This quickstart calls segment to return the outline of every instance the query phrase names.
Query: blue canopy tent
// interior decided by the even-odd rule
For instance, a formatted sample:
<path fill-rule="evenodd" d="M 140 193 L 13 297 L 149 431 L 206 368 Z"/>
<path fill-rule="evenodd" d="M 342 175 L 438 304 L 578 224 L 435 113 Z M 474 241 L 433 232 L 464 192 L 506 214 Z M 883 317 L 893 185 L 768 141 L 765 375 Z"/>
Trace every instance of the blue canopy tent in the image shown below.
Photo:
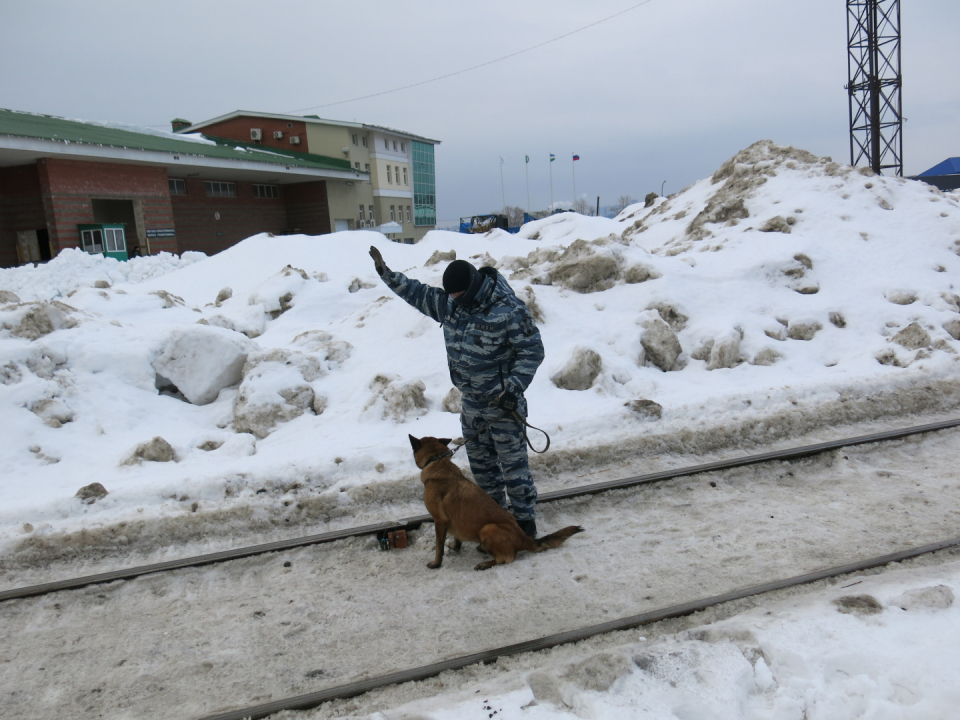
<path fill-rule="evenodd" d="M 960 174 L 960 157 L 949 158 L 920 174 L 916 177 L 939 176 Z"/>
<path fill-rule="evenodd" d="M 937 187 L 942 190 L 946 191 L 960 188 L 960 157 L 954 157 L 945 160 L 914 177 Z"/>

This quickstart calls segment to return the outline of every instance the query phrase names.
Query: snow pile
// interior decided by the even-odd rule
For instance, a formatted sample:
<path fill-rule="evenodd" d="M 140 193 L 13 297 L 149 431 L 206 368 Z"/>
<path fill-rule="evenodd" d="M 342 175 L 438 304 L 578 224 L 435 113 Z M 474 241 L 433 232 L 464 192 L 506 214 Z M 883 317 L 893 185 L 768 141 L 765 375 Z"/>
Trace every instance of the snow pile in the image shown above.
<path fill-rule="evenodd" d="M 177 521 L 185 509 L 167 499 L 189 493 L 205 501 L 183 532 L 222 532 L 224 512 L 240 519 L 257 507 L 271 512 L 281 500 L 263 487 L 285 487 L 297 501 L 318 500 L 325 508 L 377 502 L 417 487 L 406 435 L 456 437 L 458 398 L 449 381 L 441 333 L 436 324 L 399 300 L 376 277 L 367 249 L 377 243 L 388 265 L 436 287 L 452 256 L 496 266 L 530 308 L 542 331 L 547 357 L 528 392 L 531 421 L 553 437 L 550 453 L 533 461 L 542 490 L 550 489 L 552 470 L 602 456 L 605 460 L 653 451 L 707 452 L 732 445 L 763 444 L 826 424 L 954 407 L 960 400 L 957 363 L 960 346 L 960 202 L 918 181 L 879 177 L 765 141 L 742 151 L 710 177 L 669 198 L 629 207 L 615 220 L 566 213 L 526 224 L 518 237 L 497 230 L 478 237 L 435 231 L 415 246 L 387 243 L 379 233 L 359 231 L 320 237 L 257 235 L 213 257 L 161 255 L 121 262 L 67 250 L 45 266 L 0 270 L 0 418 L 8 431 L 0 454 L 5 502 L 0 512 L 0 540 L 9 546 L 85 529 L 91 542 L 117 522 Z M 153 437 L 168 443 L 177 462 L 128 462 Z M 110 493 L 88 505 L 73 496 L 94 481 Z"/>
<path fill-rule="evenodd" d="M 79 249 L 65 249 L 48 263 L 41 265 L 30 265 L 14 268 L 0 269 L 0 287 L 3 291 L 12 292 L 22 301 L 41 301 L 67 298 L 81 287 L 94 287 L 106 289 L 117 283 L 136 283 L 162 276 L 206 259 L 204 253 L 188 252 L 179 257 L 165 252 L 150 256 L 133 258 L 125 262 L 103 256 L 86 253 Z M 0 302 L 8 302 L 1 293 Z"/>
<path fill-rule="evenodd" d="M 589 645 L 566 661 L 542 659 L 534 671 L 503 671 L 495 681 L 469 682 L 456 689 L 456 675 L 448 681 L 449 691 L 368 716 L 376 720 L 397 717 L 482 719 L 487 718 L 550 720 L 572 717 L 625 720 L 688 719 L 786 720 L 805 717 L 952 718 L 960 698 L 951 670 L 960 660 L 960 608 L 954 604 L 954 589 L 960 587 L 960 569 L 956 562 L 939 569 L 901 570 L 892 574 L 858 580 L 856 594 L 838 587 L 767 602 L 751 610 L 702 627 L 649 639 L 643 636 L 658 632 L 655 626 L 623 634 L 641 636 L 635 641 L 590 652 Z M 318 712 L 307 717 L 328 717 Z"/>
<path fill-rule="evenodd" d="M 205 328 L 200 325 L 173 329 L 160 355 L 152 364 L 157 373 L 157 389 L 181 393 L 186 400 L 196 405 L 205 405 L 214 401 L 223 388 L 237 384 L 243 376 L 243 369 L 249 354 L 256 346 L 236 333 L 216 328 Z"/>

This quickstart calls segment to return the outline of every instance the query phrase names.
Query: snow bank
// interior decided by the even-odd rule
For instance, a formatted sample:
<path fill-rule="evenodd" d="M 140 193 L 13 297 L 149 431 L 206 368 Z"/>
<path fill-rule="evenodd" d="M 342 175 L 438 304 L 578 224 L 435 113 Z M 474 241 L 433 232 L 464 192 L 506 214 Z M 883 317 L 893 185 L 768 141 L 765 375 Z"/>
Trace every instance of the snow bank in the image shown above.
<path fill-rule="evenodd" d="M 826 424 L 953 407 L 960 401 L 957 377 L 960 324 L 960 202 L 921 182 L 872 175 L 792 148 L 761 141 L 734 156 L 713 175 L 673 196 L 629 207 L 614 220 L 565 213 L 526 224 L 518 236 L 495 231 L 479 237 L 436 231 L 415 246 L 387 243 L 379 233 L 360 231 L 319 237 L 257 235 L 213 257 L 160 255 L 122 263 L 68 250 L 46 265 L 0 271 L 0 419 L 9 430 L 0 457 L 6 501 L 0 512 L 0 542 L 11 543 L 125 521 L 177 520 L 184 510 L 166 501 L 189 484 L 192 496 L 206 498 L 191 527 L 218 533 L 224 513 L 275 508 L 279 497 L 256 492 L 266 486 L 287 487 L 298 501 L 340 508 L 417 488 L 405 435 L 459 435 L 440 329 L 392 294 L 378 279 L 366 250 L 376 243 L 389 266 L 438 286 L 448 257 L 494 265 L 505 275 L 540 324 L 547 356 L 528 392 L 531 422 L 551 433 L 551 451 L 532 463 L 546 490 L 555 471 L 589 459 L 665 449 L 702 453 L 732 444 L 763 444 Z M 129 452 L 156 436 L 170 443 L 178 462 L 123 465 Z M 96 481 L 110 493 L 90 506 L 73 497 L 78 488 Z M 198 342 L 231 337 L 229 354 Z"/>
<path fill-rule="evenodd" d="M 952 718 L 960 696 L 950 670 L 960 661 L 960 609 L 953 604 L 953 588 L 960 586 L 960 569 L 955 562 L 942 568 L 909 569 L 857 580 L 857 597 L 840 587 L 794 590 L 747 604 L 759 606 L 712 623 L 709 616 L 724 613 L 723 609 L 707 611 L 706 624 L 678 632 L 669 629 L 674 620 L 618 635 L 639 636 L 636 641 L 616 644 L 616 635 L 586 643 L 583 647 L 554 653 L 561 658 L 531 656 L 498 671 L 461 671 L 446 679 L 444 690 L 423 698 L 387 707 L 369 717 L 463 718 L 469 720 L 493 716 L 505 720 L 589 717 L 601 720 L 698 720 L 711 718 L 787 720 L 800 717 Z M 845 612 L 851 598 L 862 598 L 855 605 L 872 609 Z M 413 687 L 403 687 L 394 695 L 425 695 Z M 307 719 L 329 717 L 329 711 L 308 712 Z M 535 665 L 533 670 L 509 669 L 512 665 Z"/>
<path fill-rule="evenodd" d="M 204 253 L 188 252 L 179 257 L 165 252 L 150 256 L 133 258 L 124 262 L 103 256 L 86 253 L 79 249 L 65 249 L 49 262 L 41 265 L 30 265 L 14 268 L 0 269 L 0 288 L 16 294 L 22 301 L 37 301 L 68 297 L 82 287 L 108 287 L 120 283 L 138 283 L 152 278 L 159 277 L 206 259 Z"/>

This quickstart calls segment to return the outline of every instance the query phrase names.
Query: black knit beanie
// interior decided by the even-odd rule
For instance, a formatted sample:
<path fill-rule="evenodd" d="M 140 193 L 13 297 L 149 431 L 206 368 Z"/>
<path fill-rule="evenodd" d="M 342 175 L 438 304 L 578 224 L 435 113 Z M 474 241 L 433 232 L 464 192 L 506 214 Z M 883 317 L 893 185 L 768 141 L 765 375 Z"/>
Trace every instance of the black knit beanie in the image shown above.
<path fill-rule="evenodd" d="M 443 285 L 446 292 L 450 294 L 462 292 L 460 296 L 454 299 L 455 303 L 464 306 L 471 306 L 483 282 L 483 275 L 469 262 L 462 260 L 455 260 L 448 265 L 443 276 Z"/>
<path fill-rule="evenodd" d="M 442 282 L 444 290 L 449 294 L 465 291 L 468 289 L 474 276 L 478 272 L 474 266 L 465 260 L 454 260 L 447 267 L 444 272 Z"/>

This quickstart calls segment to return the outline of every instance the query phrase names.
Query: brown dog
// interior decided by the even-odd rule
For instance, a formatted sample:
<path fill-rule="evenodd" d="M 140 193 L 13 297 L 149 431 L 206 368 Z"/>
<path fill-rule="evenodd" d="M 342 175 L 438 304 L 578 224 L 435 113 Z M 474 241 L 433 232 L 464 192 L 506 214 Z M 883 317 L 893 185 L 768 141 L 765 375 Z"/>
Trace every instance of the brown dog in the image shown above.
<path fill-rule="evenodd" d="M 521 530 L 511 513 L 501 507 L 477 485 L 466 478 L 450 458 L 454 454 L 446 447 L 452 440 L 429 437 L 418 439 L 410 435 L 416 465 L 421 469 L 421 478 L 424 485 L 424 502 L 434 521 L 436 532 L 436 553 L 434 561 L 427 564 L 429 568 L 435 569 L 441 567 L 444 551 L 444 544 L 448 530 L 455 537 L 454 550 L 459 551 L 462 541 L 479 542 L 478 549 L 492 555 L 493 559 L 476 565 L 474 570 L 485 570 L 495 565 L 513 562 L 519 551 L 537 552 L 558 547 L 570 536 L 583 531 L 582 526 L 570 526 L 539 539 L 533 540 Z"/>

